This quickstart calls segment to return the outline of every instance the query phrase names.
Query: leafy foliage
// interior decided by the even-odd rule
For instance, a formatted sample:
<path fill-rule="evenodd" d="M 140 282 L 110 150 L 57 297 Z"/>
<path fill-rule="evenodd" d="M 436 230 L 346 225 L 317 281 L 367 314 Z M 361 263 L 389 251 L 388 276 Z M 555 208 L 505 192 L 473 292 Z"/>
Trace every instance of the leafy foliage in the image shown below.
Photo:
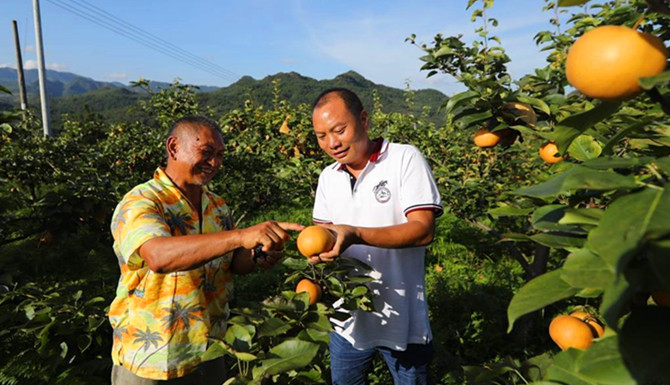
<path fill-rule="evenodd" d="M 493 64 L 485 43 L 489 40 L 485 13 L 493 1 L 481 1 L 481 8 L 473 13 L 473 21 L 481 17 L 484 27 L 477 29 L 484 43 L 475 42 L 470 49 L 457 38 L 437 37 L 432 45 L 420 47 L 429 54 L 423 58 L 429 77 L 440 71 L 455 77 L 469 89 L 453 97 L 446 105 L 449 118 L 466 130 L 486 121 L 491 130 L 513 128 L 525 136 L 555 141 L 561 154 L 568 154 L 570 159 L 552 167 L 553 176 L 539 179 L 540 183 L 514 191 L 499 208 L 489 211 L 499 217 L 526 217 L 531 226 L 522 233 L 507 232 L 503 238 L 516 243 L 529 243 L 554 250 L 549 255 L 557 257 L 550 272 L 537 276 L 516 292 L 508 307 L 509 329 L 524 315 L 574 297 L 596 301 L 601 317 L 612 331 L 585 351 L 568 350 L 558 354 L 543 375 L 532 379 L 544 383 L 596 384 L 663 383 L 669 380 L 668 373 L 643 352 L 668 359 L 658 343 L 639 337 L 635 352 L 631 352 L 633 334 L 640 336 L 653 329 L 652 322 L 667 324 L 666 311 L 646 303 L 650 292 L 670 290 L 666 278 L 669 272 L 664 260 L 670 253 L 670 223 L 667 219 L 668 201 L 668 169 L 664 166 L 670 150 L 668 131 L 667 74 L 640 80 L 649 94 L 624 103 L 609 103 L 586 99 L 578 93 L 565 94 L 564 60 L 571 44 L 585 32 L 594 27 L 607 24 L 637 26 L 664 39 L 668 38 L 668 17 L 659 7 L 649 10 L 645 1 L 590 3 L 570 16 L 568 29 L 561 29 L 559 15 L 565 12 L 559 6 L 583 5 L 586 1 L 547 2 L 546 9 L 556 12 L 552 22 L 557 28 L 556 32 L 540 32 L 535 40 L 549 52 L 547 66 L 522 79 L 517 90 L 504 81 L 492 84 L 490 79 L 504 79 L 504 67 Z M 506 96 L 527 103 L 541 114 L 537 124 L 510 125 L 497 107 Z M 507 361 L 490 370 L 478 371 L 476 383 L 490 383 L 511 372 L 508 382 L 525 381 L 518 362 Z M 476 63 L 492 63 L 489 68 Z M 466 68 L 471 76 L 461 74 Z M 471 0 L 468 7 L 479 2 Z"/>

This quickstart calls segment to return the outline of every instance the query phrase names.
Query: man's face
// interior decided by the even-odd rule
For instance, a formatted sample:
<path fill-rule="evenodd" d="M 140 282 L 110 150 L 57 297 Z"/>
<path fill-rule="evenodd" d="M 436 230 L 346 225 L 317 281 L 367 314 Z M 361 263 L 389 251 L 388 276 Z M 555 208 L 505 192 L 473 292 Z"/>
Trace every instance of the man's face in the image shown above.
<path fill-rule="evenodd" d="M 354 167 L 362 167 L 368 162 L 368 148 L 370 144 L 368 136 L 368 117 L 366 112 L 362 111 L 360 116 L 354 116 L 347 108 L 343 100 L 338 97 L 334 97 L 323 105 L 315 109 L 312 117 L 314 129 L 319 146 L 332 158 L 342 164 Z"/>
<path fill-rule="evenodd" d="M 193 185 L 205 185 L 210 182 L 222 164 L 223 158 L 223 142 L 220 133 L 206 126 L 199 126 L 194 130 L 190 130 L 186 129 L 180 134 L 175 147 L 175 155 L 174 164 L 178 174 L 176 177 L 186 183 Z"/>

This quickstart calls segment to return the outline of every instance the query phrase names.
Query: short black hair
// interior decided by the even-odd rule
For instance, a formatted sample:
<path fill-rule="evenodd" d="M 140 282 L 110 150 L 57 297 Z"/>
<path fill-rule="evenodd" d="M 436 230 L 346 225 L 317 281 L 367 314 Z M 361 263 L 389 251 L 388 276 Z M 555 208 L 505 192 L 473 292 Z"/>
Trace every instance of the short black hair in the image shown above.
<path fill-rule="evenodd" d="M 212 119 L 202 115 L 187 115 L 175 121 L 171 126 L 167 134 L 167 138 L 174 135 L 177 130 L 183 126 L 188 125 L 194 127 L 205 126 L 221 134 L 223 134 L 217 122 Z"/>
<path fill-rule="evenodd" d="M 335 88 L 331 88 L 324 91 L 317 97 L 312 107 L 312 111 L 332 100 L 333 97 L 338 97 L 343 100 L 347 108 L 354 116 L 358 118 L 364 109 L 360 98 L 352 91 L 345 88 L 337 87 Z"/>

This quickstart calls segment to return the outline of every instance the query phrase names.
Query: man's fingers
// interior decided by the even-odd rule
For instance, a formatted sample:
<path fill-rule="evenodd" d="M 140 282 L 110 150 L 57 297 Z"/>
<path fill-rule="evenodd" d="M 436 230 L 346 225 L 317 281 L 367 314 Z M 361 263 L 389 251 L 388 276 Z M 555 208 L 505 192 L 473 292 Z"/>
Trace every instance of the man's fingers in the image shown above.
<path fill-rule="evenodd" d="M 276 222 L 276 224 L 284 230 L 295 231 L 301 231 L 306 227 L 297 223 L 289 222 Z"/>

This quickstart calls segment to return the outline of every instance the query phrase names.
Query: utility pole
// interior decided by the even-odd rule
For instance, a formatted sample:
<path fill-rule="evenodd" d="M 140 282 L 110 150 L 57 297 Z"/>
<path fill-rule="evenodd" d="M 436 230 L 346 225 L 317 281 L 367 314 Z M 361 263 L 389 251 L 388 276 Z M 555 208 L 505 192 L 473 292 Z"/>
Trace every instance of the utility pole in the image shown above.
<path fill-rule="evenodd" d="M 19 91 L 20 100 L 21 106 L 21 110 L 25 111 L 27 108 L 27 97 L 24 76 L 22 58 L 20 45 L 17 24 L 16 20 L 13 20 L 12 22 L 14 37 L 15 46 L 17 61 L 17 71 Z"/>
<path fill-rule="evenodd" d="M 35 25 L 36 49 L 37 53 L 40 96 L 42 116 L 44 135 L 50 137 L 52 134 L 50 124 L 48 99 L 46 89 L 46 74 L 43 50 L 42 33 L 39 0 L 33 0 L 33 5 Z"/>

